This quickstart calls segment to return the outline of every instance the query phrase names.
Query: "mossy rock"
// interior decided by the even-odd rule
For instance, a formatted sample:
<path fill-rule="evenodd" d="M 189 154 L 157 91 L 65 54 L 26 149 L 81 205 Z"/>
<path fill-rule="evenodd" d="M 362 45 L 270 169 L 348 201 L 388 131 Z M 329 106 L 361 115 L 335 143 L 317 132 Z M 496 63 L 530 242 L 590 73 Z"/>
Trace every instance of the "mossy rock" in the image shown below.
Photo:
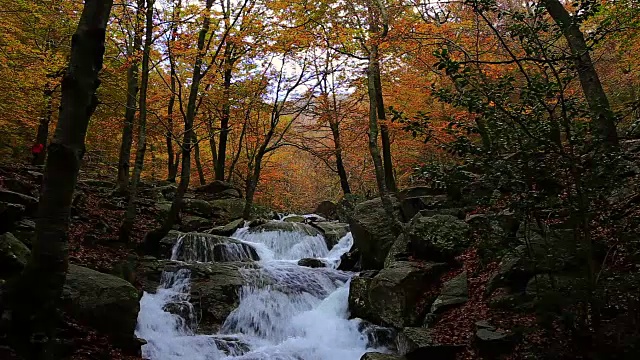
<path fill-rule="evenodd" d="M 6 233 L 1 235 L 0 236 L 0 278 L 7 278 L 19 274 L 28 263 L 31 253 L 27 246 L 10 233 Z"/>
<path fill-rule="evenodd" d="M 421 259 L 437 261 L 449 261 L 464 251 L 470 243 L 470 229 L 469 225 L 453 216 L 447 215 L 436 215 L 429 217 L 416 216 L 411 222 L 409 230 L 409 249 L 415 256 Z"/>

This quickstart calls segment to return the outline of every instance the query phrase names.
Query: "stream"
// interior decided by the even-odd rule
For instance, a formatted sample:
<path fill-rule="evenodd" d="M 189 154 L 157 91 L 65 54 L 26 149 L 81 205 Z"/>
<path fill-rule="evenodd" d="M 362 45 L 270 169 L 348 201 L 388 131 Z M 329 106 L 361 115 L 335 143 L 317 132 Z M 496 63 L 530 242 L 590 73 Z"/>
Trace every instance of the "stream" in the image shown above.
<path fill-rule="evenodd" d="M 136 335 L 148 342 L 142 348 L 143 358 L 154 360 L 358 360 L 366 351 L 384 351 L 371 338 L 361 320 L 349 319 L 348 302 L 349 282 L 354 273 L 336 270 L 340 262 L 340 256 L 351 248 L 353 241 L 350 232 L 329 250 L 322 235 L 310 235 L 302 231 L 276 231 L 252 232 L 246 227 L 236 231 L 232 237 L 253 247 L 259 256 L 258 265 L 241 271 L 244 279 L 238 307 L 229 315 L 217 334 L 198 334 L 194 332 L 196 317 L 189 302 L 190 270 L 182 269 L 172 273 L 163 272 L 161 285 L 155 294 L 145 292 L 141 300 Z M 222 257 L 235 261 L 251 259 L 240 246 L 227 246 Z M 296 265 L 299 259 L 316 257 L 328 265 L 323 268 L 311 268 Z M 178 302 L 187 306 L 186 315 L 180 316 L 164 311 L 165 305 Z M 183 243 L 180 238 L 174 246 L 172 260 L 176 259 Z M 208 260 L 206 255 L 196 253 L 186 258 Z M 191 251 L 202 252 L 207 249 L 198 248 Z"/>

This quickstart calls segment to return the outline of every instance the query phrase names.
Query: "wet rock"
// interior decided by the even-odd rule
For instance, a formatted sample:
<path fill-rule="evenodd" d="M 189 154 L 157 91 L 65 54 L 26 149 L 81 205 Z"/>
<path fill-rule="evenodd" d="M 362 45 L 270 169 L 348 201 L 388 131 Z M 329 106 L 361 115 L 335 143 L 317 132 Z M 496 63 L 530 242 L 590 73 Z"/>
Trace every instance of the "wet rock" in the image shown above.
<path fill-rule="evenodd" d="M 163 306 L 163 310 L 170 313 L 180 317 L 182 320 L 182 325 L 185 330 L 189 330 L 194 331 L 197 329 L 197 320 L 195 315 L 194 308 L 192 304 L 186 301 L 177 301 L 168 303 Z"/>
<path fill-rule="evenodd" d="M 405 356 L 409 360 L 436 359 L 455 359 L 456 354 L 466 346 L 459 344 L 441 344 L 436 342 L 433 338 L 431 329 L 420 327 L 404 327 L 397 335 L 396 342 L 398 353 Z"/>
<path fill-rule="evenodd" d="M 319 259 L 311 258 L 304 258 L 300 260 L 296 263 L 300 266 L 308 267 L 313 268 L 320 268 L 327 267 L 326 263 Z"/>
<path fill-rule="evenodd" d="M 234 232 L 242 227 L 243 227 L 245 221 L 241 218 L 239 218 L 225 225 L 221 226 L 215 227 L 208 231 L 210 233 L 215 235 L 226 236 L 231 236 Z"/>
<path fill-rule="evenodd" d="M 0 277 L 5 279 L 18 274 L 24 269 L 30 257 L 31 253 L 28 247 L 10 233 L 5 233 L 0 236 Z"/>
<path fill-rule="evenodd" d="M 249 231 L 253 233 L 258 232 L 274 231 L 289 232 L 298 232 L 306 234 L 312 236 L 321 235 L 320 231 L 310 225 L 302 223 L 289 222 L 277 221 L 267 221 L 269 222 L 253 227 L 251 227 Z"/>
<path fill-rule="evenodd" d="M 251 260 L 258 261 L 259 257 L 255 249 L 250 245 L 235 239 L 227 237 L 202 233 L 185 233 L 173 232 L 168 235 L 169 238 L 163 239 L 165 243 L 174 239 L 181 242 L 175 250 L 175 255 L 177 260 L 192 262 L 218 262 L 241 261 Z"/>
<path fill-rule="evenodd" d="M 395 339 L 397 334 L 396 330 L 392 328 L 384 327 L 373 324 L 366 321 L 363 321 L 358 324 L 358 331 L 362 334 L 367 337 L 367 348 L 376 349 L 384 348 L 390 350 L 395 348 Z"/>
<path fill-rule="evenodd" d="M 406 358 L 402 356 L 392 354 L 388 354 L 376 352 L 367 352 L 359 359 L 362 360 L 405 360 Z"/>
<path fill-rule="evenodd" d="M 63 297 L 66 310 L 77 319 L 84 322 L 109 335 L 117 342 L 131 342 L 134 337 L 134 331 L 136 326 L 139 307 L 139 291 L 128 282 L 112 275 L 102 273 L 76 265 L 70 265 L 65 282 Z"/>
<path fill-rule="evenodd" d="M 341 238 L 348 234 L 349 230 L 349 225 L 345 223 L 335 222 L 314 222 L 310 224 L 320 231 L 324 237 L 329 250 L 339 242 Z"/>
<path fill-rule="evenodd" d="M 361 270 L 359 250 L 355 249 L 350 251 L 343 254 L 340 259 L 340 263 L 337 270 L 347 271 L 351 271 L 356 272 Z"/>
<path fill-rule="evenodd" d="M 307 219 L 303 216 L 296 215 L 292 216 L 285 217 L 283 221 L 287 222 L 304 223 L 306 220 Z"/>
<path fill-rule="evenodd" d="M 431 312 L 436 313 L 450 307 L 465 303 L 468 299 L 467 271 L 463 271 L 461 274 L 444 283 L 441 293 L 434 302 L 431 307 Z"/>
<path fill-rule="evenodd" d="M 233 336 L 229 335 L 225 336 L 221 335 L 217 335 L 213 337 L 213 339 L 217 348 L 228 356 L 241 356 L 247 353 L 251 350 L 249 345 L 243 341 Z"/>
<path fill-rule="evenodd" d="M 357 205 L 349 223 L 354 240 L 354 246 L 360 251 L 361 257 L 361 264 L 363 269 L 380 269 L 384 267 L 384 262 L 393 243 L 398 235 L 394 229 L 392 224 L 382 206 L 381 198 L 366 201 Z M 398 201 L 394 198 L 393 201 L 396 215 L 398 220 L 401 220 Z"/>

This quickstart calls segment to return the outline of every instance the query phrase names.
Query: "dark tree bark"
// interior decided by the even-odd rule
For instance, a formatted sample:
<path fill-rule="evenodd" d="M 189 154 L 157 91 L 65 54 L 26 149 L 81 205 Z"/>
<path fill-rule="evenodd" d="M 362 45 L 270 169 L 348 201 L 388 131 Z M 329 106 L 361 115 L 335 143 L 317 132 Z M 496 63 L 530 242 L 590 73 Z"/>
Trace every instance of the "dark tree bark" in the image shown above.
<path fill-rule="evenodd" d="M 379 122 L 383 156 L 383 160 L 385 179 L 385 183 L 388 191 L 393 192 L 397 191 L 395 180 L 392 158 L 391 151 L 391 144 L 388 126 L 386 123 L 386 118 L 383 94 L 382 89 L 379 58 L 377 56 L 373 61 L 373 66 L 372 66 L 378 117 Z M 375 53 L 378 54 L 378 48 L 377 44 L 372 44 L 372 47 L 375 47 Z"/>
<path fill-rule="evenodd" d="M 42 144 L 45 150 L 47 145 L 49 134 L 49 127 L 53 113 L 52 101 L 52 97 L 55 90 L 47 83 L 43 92 L 43 97 L 45 102 L 45 106 L 40 117 L 36 137 L 36 144 Z M 32 160 L 32 165 L 41 166 L 45 164 L 46 151 L 42 150 L 40 153 L 36 154 Z"/>
<path fill-rule="evenodd" d="M 98 104 L 96 91 L 100 83 L 98 73 L 102 69 L 106 28 L 113 0 L 86 0 L 77 29 L 72 38 L 70 61 L 62 82 L 62 91 L 58 122 L 52 141 L 48 148 L 43 186 L 36 223 L 36 235 L 31 258 L 13 293 L 13 314 L 12 321 L 14 328 L 10 335 L 15 337 L 19 348 L 28 359 L 55 359 L 52 348 L 57 311 L 68 267 L 68 236 L 71 202 L 85 148 L 85 140 L 89 119 Z"/>
<path fill-rule="evenodd" d="M 224 90 L 224 96 L 222 110 L 222 115 L 220 125 L 220 135 L 218 144 L 217 159 L 215 169 L 215 176 L 216 180 L 224 180 L 225 176 L 225 167 L 227 143 L 229 130 L 230 110 L 230 90 L 232 74 L 231 64 L 231 55 L 229 50 L 225 50 L 225 66 L 223 84 Z"/>
<path fill-rule="evenodd" d="M 203 23 L 198 36 L 197 49 L 197 53 L 193 69 L 191 86 L 190 87 L 186 116 L 184 120 L 185 129 L 183 137 L 182 150 L 182 163 L 181 178 L 169 212 L 161 227 L 152 231 L 145 236 L 145 245 L 149 251 L 154 251 L 158 248 L 159 242 L 171 229 L 177 218 L 182 206 L 182 202 L 189 185 L 191 172 L 191 157 L 193 125 L 196 114 L 198 94 L 200 84 L 202 77 L 203 58 L 206 52 L 206 38 L 209 31 L 211 20 L 209 16 L 213 4 L 213 0 L 206 0 L 205 7 Z"/>
<path fill-rule="evenodd" d="M 177 35 L 177 22 L 181 9 L 181 0 L 178 0 L 174 9 L 172 17 L 172 22 L 170 28 L 170 38 L 169 43 L 167 46 L 169 54 L 170 72 L 170 89 L 171 93 L 169 98 L 167 112 L 167 125 L 166 140 L 168 160 L 167 161 L 167 180 L 175 184 L 178 169 L 180 156 L 174 152 L 173 142 L 174 126 L 174 118 L 173 118 L 177 87 L 175 64 L 171 50 L 171 46 L 175 42 Z"/>
<path fill-rule="evenodd" d="M 146 139 L 147 98 L 149 78 L 149 67 L 151 47 L 153 42 L 153 13 L 155 0 L 147 0 L 146 5 L 146 25 L 142 64 L 141 84 L 140 85 L 138 137 L 135 161 L 132 181 L 128 192 L 129 196 L 126 213 L 120 228 L 120 240 L 125 242 L 129 241 L 136 214 L 136 206 L 138 186 L 143 168 L 147 144 Z"/>
<path fill-rule="evenodd" d="M 348 180 L 348 176 L 343 162 L 342 153 L 341 142 L 340 138 L 339 125 L 337 121 L 330 121 L 330 127 L 332 132 L 334 143 L 334 148 L 336 159 L 336 169 L 339 176 L 341 187 L 343 194 L 347 194 L 351 193 L 351 192 Z"/>
<path fill-rule="evenodd" d="M 618 148 L 618 138 L 615 120 L 615 115 L 611 109 L 608 98 L 603 88 L 590 56 L 589 51 L 582 32 L 578 25 L 559 0 L 543 0 L 542 3 L 554 21 L 561 29 L 570 48 L 578 74 L 580 82 L 592 116 L 592 120 L 598 137 L 603 143 L 612 148 Z"/>
<path fill-rule="evenodd" d="M 206 180 L 201 162 L 200 153 L 199 140 L 194 130 L 192 136 L 192 137 L 194 144 L 194 155 L 196 166 L 197 171 L 199 179 L 200 185 L 204 185 L 206 184 Z"/>
<path fill-rule="evenodd" d="M 133 43 L 128 49 L 128 57 L 133 59 L 127 71 L 127 97 L 124 122 L 122 132 L 122 137 L 118 165 L 117 190 L 121 193 L 125 193 L 129 186 L 131 149 L 132 145 L 135 114 L 137 109 L 136 105 L 137 99 L 139 76 L 139 62 L 136 60 L 142 44 L 142 34 L 141 19 L 144 9 L 144 0 L 137 0 L 137 5 L 135 26 Z"/>

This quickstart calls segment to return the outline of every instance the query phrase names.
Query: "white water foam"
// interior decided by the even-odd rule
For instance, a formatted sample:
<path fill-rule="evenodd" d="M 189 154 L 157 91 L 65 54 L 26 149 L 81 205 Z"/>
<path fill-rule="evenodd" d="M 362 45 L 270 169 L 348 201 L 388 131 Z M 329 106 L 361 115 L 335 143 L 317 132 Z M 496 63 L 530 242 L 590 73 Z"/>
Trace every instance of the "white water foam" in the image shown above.
<path fill-rule="evenodd" d="M 189 322 L 164 310 L 169 304 L 188 301 L 189 285 L 189 273 L 185 268 L 174 274 L 163 274 L 163 282 L 156 294 L 145 293 L 142 299 L 136 335 L 148 341 L 147 345 L 143 346 L 143 357 L 154 360 L 357 360 L 367 351 L 381 350 L 368 348 L 367 336 L 359 331 L 360 319 L 349 320 L 348 305 L 349 280 L 352 274 L 336 270 L 342 254 L 349 250 L 354 240 L 349 233 L 329 252 L 323 239 L 300 232 L 286 234 L 280 231 L 251 233 L 245 228 L 237 232 L 234 236 L 255 247 L 261 259 L 259 268 L 249 268 L 242 270 L 247 284 L 241 288 L 239 307 L 229 314 L 218 335 L 196 335 Z M 313 269 L 296 265 L 297 260 L 306 257 L 322 258 L 330 267 Z M 221 339 L 232 339 L 241 345 L 226 354 L 220 346 Z"/>

